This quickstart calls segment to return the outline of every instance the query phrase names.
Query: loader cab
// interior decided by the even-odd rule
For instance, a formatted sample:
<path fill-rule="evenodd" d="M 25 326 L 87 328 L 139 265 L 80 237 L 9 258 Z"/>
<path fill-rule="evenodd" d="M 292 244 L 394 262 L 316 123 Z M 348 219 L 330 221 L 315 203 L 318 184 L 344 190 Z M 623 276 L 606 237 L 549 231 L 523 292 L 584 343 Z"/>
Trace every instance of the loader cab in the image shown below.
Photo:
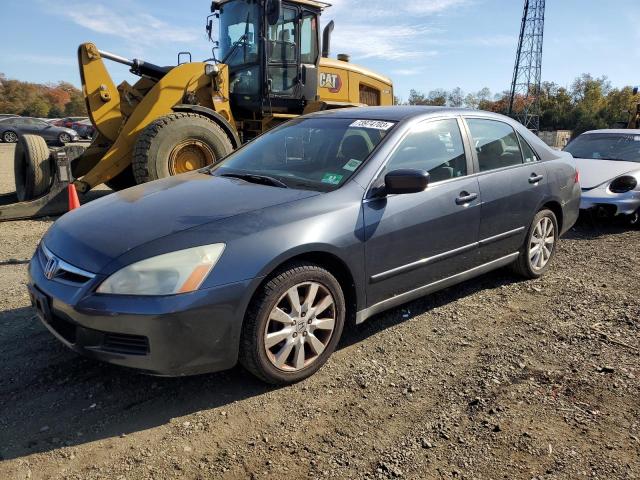
<path fill-rule="evenodd" d="M 219 60 L 230 67 L 229 92 L 232 107 L 242 116 L 267 115 L 271 113 L 301 114 L 306 104 L 315 101 L 317 96 L 320 52 L 319 18 L 324 4 L 308 0 L 291 1 L 273 0 L 229 0 L 213 3 L 212 8 L 219 21 Z"/>

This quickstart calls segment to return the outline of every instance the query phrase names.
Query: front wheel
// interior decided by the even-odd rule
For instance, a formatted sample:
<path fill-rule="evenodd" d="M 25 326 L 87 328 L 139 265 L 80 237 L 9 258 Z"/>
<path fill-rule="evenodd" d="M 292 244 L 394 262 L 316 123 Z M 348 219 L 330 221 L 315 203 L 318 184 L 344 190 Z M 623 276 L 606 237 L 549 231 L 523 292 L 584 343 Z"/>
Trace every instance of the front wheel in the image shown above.
<path fill-rule="evenodd" d="M 171 114 L 157 119 L 146 127 L 139 136 L 135 144 L 132 165 L 135 178 L 138 183 L 143 183 L 199 169 L 214 164 L 233 151 L 233 146 L 228 136 L 218 124 L 206 117 L 197 114 L 180 112 Z"/>
<path fill-rule="evenodd" d="M 264 285 L 247 312 L 241 338 L 240 361 L 245 368 L 262 380 L 274 384 L 291 384 L 309 377 L 323 366 L 335 349 L 343 330 L 345 319 L 345 300 L 340 284 L 330 272 L 315 264 L 297 263 L 282 270 Z"/>
<path fill-rule="evenodd" d="M 555 215 L 551 210 L 543 209 L 537 213 L 532 222 L 526 237 L 518 258 L 514 263 L 513 267 L 516 273 L 530 279 L 535 279 L 540 277 L 546 272 L 555 253 L 559 234 L 558 223 Z"/>
<path fill-rule="evenodd" d="M 61 133 L 58 138 L 59 142 L 62 144 L 70 143 L 71 141 L 71 136 L 67 133 Z"/>

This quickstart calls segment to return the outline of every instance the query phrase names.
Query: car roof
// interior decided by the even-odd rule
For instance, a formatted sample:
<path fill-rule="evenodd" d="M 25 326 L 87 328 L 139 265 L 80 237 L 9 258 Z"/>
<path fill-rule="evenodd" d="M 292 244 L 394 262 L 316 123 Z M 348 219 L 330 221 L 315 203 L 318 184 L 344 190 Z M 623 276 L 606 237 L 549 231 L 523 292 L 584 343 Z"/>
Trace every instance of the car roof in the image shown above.
<path fill-rule="evenodd" d="M 600 129 L 598 130 L 593 130 L 585 132 L 581 135 L 594 134 L 605 134 L 636 135 L 640 135 L 640 129 Z"/>
<path fill-rule="evenodd" d="M 463 114 L 500 119 L 503 120 L 508 117 L 490 112 L 465 108 L 460 108 L 429 106 L 408 106 L 363 107 L 343 108 L 318 112 L 311 114 L 311 116 L 320 115 L 326 117 L 370 120 L 391 121 L 398 122 L 431 114 L 435 115 L 450 114 Z"/>

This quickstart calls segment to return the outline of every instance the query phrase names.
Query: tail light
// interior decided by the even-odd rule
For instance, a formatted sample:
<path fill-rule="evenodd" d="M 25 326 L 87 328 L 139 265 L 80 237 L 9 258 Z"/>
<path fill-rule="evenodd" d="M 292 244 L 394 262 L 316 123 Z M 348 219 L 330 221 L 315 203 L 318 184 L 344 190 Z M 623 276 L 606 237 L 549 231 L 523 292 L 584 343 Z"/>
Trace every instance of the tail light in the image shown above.
<path fill-rule="evenodd" d="M 576 169 L 574 180 L 574 181 L 577 185 L 580 181 L 580 175 L 579 170 Z"/>

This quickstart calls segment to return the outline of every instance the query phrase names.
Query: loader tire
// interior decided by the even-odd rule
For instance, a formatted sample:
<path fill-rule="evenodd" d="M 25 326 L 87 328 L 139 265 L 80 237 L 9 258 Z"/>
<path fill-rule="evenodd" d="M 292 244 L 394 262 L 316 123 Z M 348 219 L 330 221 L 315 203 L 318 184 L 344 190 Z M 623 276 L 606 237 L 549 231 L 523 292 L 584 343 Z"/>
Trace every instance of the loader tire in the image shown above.
<path fill-rule="evenodd" d="M 204 116 L 192 113 L 175 113 L 160 118 L 148 125 L 139 136 L 135 144 L 132 164 L 134 177 L 137 183 L 143 183 L 199 169 L 219 161 L 233 151 L 233 146 L 228 136 L 215 122 Z"/>
<path fill-rule="evenodd" d="M 16 191 L 16 195 L 19 201 L 27 201 L 40 197 L 48 191 L 51 185 L 52 179 L 52 172 L 49 149 L 43 137 L 35 135 L 22 135 L 19 138 L 15 148 L 14 159 L 14 168 Z"/>
<path fill-rule="evenodd" d="M 111 179 L 105 182 L 108 187 L 115 191 L 120 191 L 137 185 L 136 179 L 135 179 L 131 165 L 130 164 L 127 168 Z"/>

